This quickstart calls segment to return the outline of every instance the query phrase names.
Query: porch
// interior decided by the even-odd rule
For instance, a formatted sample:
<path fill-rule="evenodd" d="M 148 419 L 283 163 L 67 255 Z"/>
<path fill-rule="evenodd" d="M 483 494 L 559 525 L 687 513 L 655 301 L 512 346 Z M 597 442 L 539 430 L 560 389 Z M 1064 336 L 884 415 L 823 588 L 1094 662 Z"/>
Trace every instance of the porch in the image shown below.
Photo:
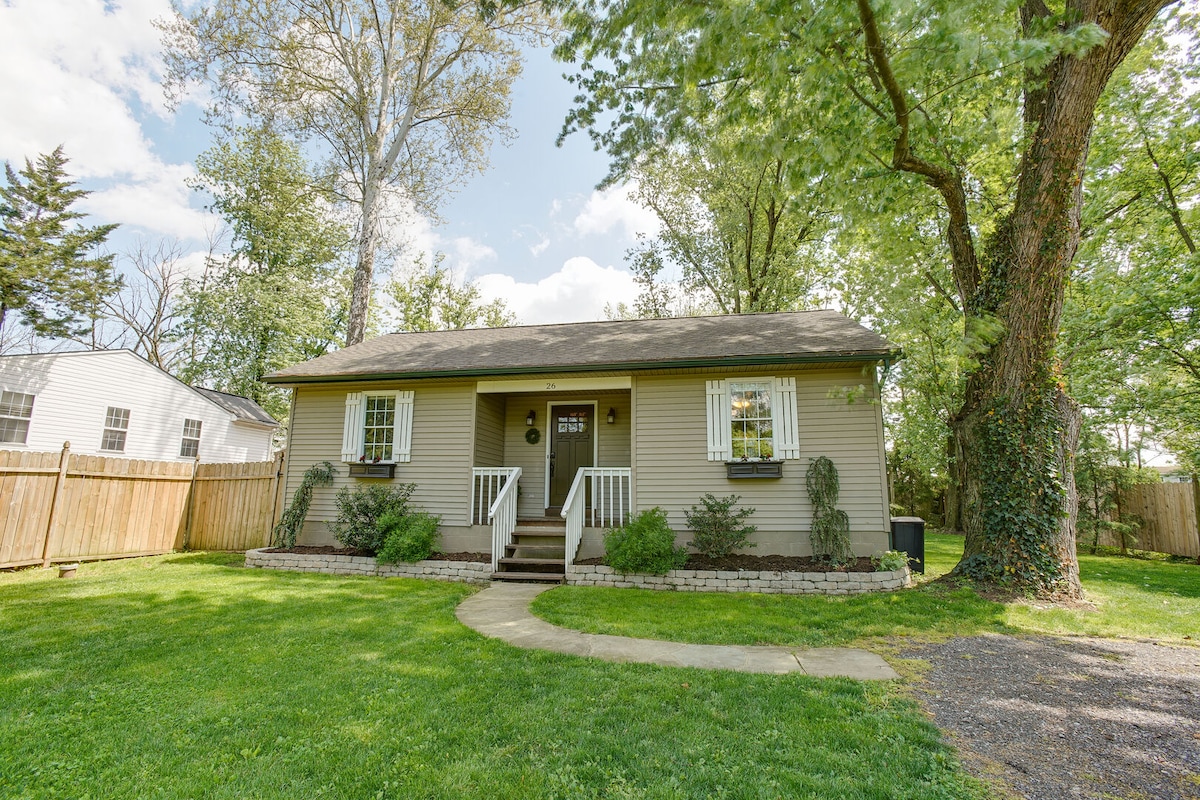
<path fill-rule="evenodd" d="M 632 381 L 628 376 L 596 378 L 518 379 L 478 382 L 476 392 L 470 518 L 471 526 L 492 526 L 492 562 L 496 574 L 525 575 L 532 581 L 551 574 L 561 581 L 565 566 L 577 557 L 585 537 L 593 548 L 601 530 L 624 523 L 632 506 Z"/>
<path fill-rule="evenodd" d="M 493 580 L 540 582 L 562 582 L 565 577 L 565 567 L 577 559 L 586 529 L 598 535 L 599 531 L 623 524 L 631 513 L 631 467 L 579 467 L 561 508 L 553 508 L 541 517 L 519 518 L 517 511 L 522 474 L 522 467 L 475 467 L 472 474 L 471 521 L 473 525 L 490 525 L 492 529 L 491 544 Z"/>

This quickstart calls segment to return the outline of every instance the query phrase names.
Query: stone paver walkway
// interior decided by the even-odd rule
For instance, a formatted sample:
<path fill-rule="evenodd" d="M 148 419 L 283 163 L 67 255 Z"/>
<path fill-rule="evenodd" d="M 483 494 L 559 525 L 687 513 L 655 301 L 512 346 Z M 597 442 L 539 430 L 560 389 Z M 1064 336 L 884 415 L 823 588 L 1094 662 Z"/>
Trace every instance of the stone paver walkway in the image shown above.
<path fill-rule="evenodd" d="M 820 677 L 847 677 L 862 680 L 898 679 L 899 675 L 878 655 L 865 650 L 848 648 L 817 648 L 808 650 L 780 647 L 700 645 L 584 633 L 554 626 L 532 615 L 528 607 L 534 597 L 553 586 L 536 584 L 493 583 L 490 587 L 468 598 L 457 607 L 456 614 L 462 623 L 488 637 L 500 639 L 518 647 L 593 657 L 615 662 L 649 663 L 665 666 L 723 669 L 745 672 L 774 674 L 797 673 Z"/>

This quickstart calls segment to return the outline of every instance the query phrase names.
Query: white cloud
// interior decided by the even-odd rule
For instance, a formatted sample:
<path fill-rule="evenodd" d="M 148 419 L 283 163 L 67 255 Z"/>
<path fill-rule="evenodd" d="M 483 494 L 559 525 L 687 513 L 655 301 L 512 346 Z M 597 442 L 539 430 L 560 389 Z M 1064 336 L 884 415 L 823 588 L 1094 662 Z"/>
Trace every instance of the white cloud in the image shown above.
<path fill-rule="evenodd" d="M 636 299 L 638 288 L 629 272 L 612 266 L 602 267 L 587 257 L 574 257 L 566 261 L 560 270 L 534 283 L 523 283 L 506 274 L 489 274 L 480 276 L 476 281 L 484 300 L 503 299 L 522 324 L 537 324 L 599 320 L 604 318 L 605 304 L 631 303 Z"/>
<path fill-rule="evenodd" d="M 135 182 L 120 182 L 95 191 L 79 204 L 81 209 L 99 219 L 120 221 L 125 224 L 184 240 L 204 240 L 210 232 L 220 227 L 222 223 L 217 215 L 189 206 L 194 194 L 185 181 L 195 174 L 191 165 L 162 165 L 158 173 Z"/>
<path fill-rule="evenodd" d="M 465 275 L 470 274 L 484 262 L 497 260 L 498 254 L 492 247 L 478 242 L 468 237 L 457 237 L 445 243 L 443 250 L 446 254 L 446 262 L 455 273 Z"/>
<path fill-rule="evenodd" d="M 159 80 L 162 69 L 159 36 L 151 20 L 170 14 L 169 0 L 125 0 L 120 5 L 100 0 L 10 0 L 0 5 L 0 106 L 5 109 L 5 122 L 0 128 L 0 158 L 19 164 L 63 144 L 69 160 L 68 173 L 96 191 L 85 206 L 101 221 L 118 222 L 173 236 L 202 239 L 212 223 L 209 215 L 192 207 L 192 193 L 181 181 L 192 172 L 190 165 L 164 164 L 142 129 L 139 115 L 166 117 Z"/>
<path fill-rule="evenodd" d="M 657 216 L 650 210 L 637 203 L 632 197 L 636 184 L 626 183 L 601 191 L 593 191 L 573 223 L 575 232 L 581 235 L 605 234 L 618 227 L 623 228 L 626 236 L 632 240 L 639 232 L 654 237 L 660 226 Z"/>
<path fill-rule="evenodd" d="M 542 238 L 539 242 L 529 247 L 530 252 L 535 258 L 539 256 L 548 249 L 551 243 L 550 238 Z"/>

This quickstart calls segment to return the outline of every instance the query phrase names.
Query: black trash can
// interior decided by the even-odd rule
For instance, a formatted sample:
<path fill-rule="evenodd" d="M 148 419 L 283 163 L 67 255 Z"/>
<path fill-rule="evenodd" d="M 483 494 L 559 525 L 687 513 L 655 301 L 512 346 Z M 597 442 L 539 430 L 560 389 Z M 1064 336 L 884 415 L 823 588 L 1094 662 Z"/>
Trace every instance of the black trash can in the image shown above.
<path fill-rule="evenodd" d="M 892 517 L 891 524 L 890 549 L 906 552 L 911 560 L 910 565 L 914 572 L 925 573 L 924 554 L 924 537 L 925 521 L 917 517 Z"/>

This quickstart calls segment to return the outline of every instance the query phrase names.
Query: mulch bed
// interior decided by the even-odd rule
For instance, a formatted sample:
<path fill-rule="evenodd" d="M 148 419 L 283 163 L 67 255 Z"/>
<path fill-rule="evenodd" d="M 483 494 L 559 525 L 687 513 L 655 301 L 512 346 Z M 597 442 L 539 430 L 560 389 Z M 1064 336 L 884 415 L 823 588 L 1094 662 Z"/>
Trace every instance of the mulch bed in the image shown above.
<path fill-rule="evenodd" d="M 870 557 L 861 557 L 851 564 L 840 568 L 832 568 L 827 562 L 808 557 L 793 557 L 777 555 L 768 555 L 760 556 L 737 554 L 721 558 L 708 558 L 698 554 L 690 554 L 682 569 L 732 571 L 740 570 L 761 571 L 828 572 L 876 572 Z M 586 565 L 603 565 L 603 558 L 591 558 L 577 561 L 576 563 Z"/>
<path fill-rule="evenodd" d="M 369 551 L 353 548 L 342 548 L 331 546 L 310 546 L 299 545 L 289 548 L 268 548 L 265 552 L 276 553 L 309 554 L 324 555 L 347 555 L 373 558 L 375 554 Z M 491 562 L 491 555 L 487 553 L 471 552 L 463 552 L 450 553 L 434 553 L 430 555 L 429 560 L 436 560 L 466 562 Z"/>

